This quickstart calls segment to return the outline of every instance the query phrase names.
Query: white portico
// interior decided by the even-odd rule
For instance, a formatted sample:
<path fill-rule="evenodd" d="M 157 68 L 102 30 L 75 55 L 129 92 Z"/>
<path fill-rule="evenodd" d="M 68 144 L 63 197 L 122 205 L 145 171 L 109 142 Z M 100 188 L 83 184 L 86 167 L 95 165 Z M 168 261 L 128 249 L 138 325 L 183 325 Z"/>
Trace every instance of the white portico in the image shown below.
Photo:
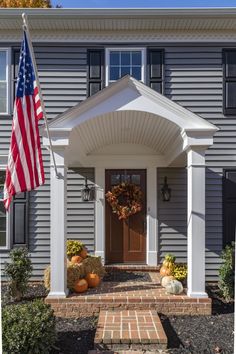
<path fill-rule="evenodd" d="M 129 76 L 126 76 L 83 102 L 70 109 L 50 122 L 49 127 L 51 133 L 58 170 L 59 178 L 55 176 L 53 166 L 51 166 L 51 290 L 49 296 L 63 297 L 67 295 L 65 264 L 58 262 L 58 259 L 66 259 L 65 247 L 66 243 L 66 180 L 68 167 L 95 167 L 96 194 L 95 207 L 95 253 L 103 258 L 106 263 L 105 242 L 105 169 L 141 169 L 146 170 L 146 201 L 147 205 L 146 224 L 146 264 L 151 265 L 157 265 L 158 261 L 157 174 L 157 167 L 187 167 L 188 183 L 188 295 L 192 297 L 206 297 L 205 288 L 205 151 L 213 142 L 213 136 L 217 128 L 203 119 L 142 84 Z M 48 146 L 48 140 L 43 130 L 43 144 Z"/>

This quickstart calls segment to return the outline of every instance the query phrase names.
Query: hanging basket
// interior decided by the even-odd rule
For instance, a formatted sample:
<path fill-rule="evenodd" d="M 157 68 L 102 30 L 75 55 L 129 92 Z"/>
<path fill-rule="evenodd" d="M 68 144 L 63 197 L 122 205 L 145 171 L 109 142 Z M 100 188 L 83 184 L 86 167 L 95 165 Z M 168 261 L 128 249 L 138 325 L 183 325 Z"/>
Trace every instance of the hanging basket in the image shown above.
<path fill-rule="evenodd" d="M 113 213 L 117 214 L 119 220 L 123 220 L 127 219 L 132 215 L 136 214 L 142 210 L 142 192 L 139 186 L 129 183 L 124 182 L 118 185 L 114 186 L 111 190 L 106 193 L 106 201 L 110 204 Z"/>

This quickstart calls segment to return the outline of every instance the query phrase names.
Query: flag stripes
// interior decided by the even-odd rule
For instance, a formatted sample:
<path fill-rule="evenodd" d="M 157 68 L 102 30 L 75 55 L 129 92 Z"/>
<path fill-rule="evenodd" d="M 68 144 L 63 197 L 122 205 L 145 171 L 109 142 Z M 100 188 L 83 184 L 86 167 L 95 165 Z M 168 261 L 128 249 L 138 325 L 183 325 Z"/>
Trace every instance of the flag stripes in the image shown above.
<path fill-rule="evenodd" d="M 38 88 L 36 84 L 34 71 L 27 41 L 26 35 L 24 32 L 24 38 L 21 49 L 16 95 L 14 106 L 11 142 L 9 152 L 4 189 L 4 206 L 8 210 L 13 196 L 18 193 L 32 190 L 43 184 L 45 181 L 39 133 L 38 122 L 43 116 L 42 108 L 38 92 Z"/>

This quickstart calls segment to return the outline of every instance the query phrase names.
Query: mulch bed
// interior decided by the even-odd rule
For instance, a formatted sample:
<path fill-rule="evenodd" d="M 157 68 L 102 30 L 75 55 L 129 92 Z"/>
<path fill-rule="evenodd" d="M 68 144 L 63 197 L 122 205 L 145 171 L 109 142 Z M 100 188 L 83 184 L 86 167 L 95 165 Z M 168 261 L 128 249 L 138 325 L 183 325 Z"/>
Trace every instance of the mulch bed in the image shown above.
<path fill-rule="evenodd" d="M 87 354 L 90 349 L 91 351 L 94 347 L 94 339 L 98 318 L 99 317 L 92 316 L 90 317 L 86 317 L 75 319 L 70 319 L 58 318 L 56 323 L 56 327 L 58 336 L 58 340 L 55 345 L 55 347 L 50 354 Z"/>
<path fill-rule="evenodd" d="M 45 298 L 47 296 L 48 292 L 42 283 L 30 283 L 29 287 L 28 287 L 25 296 L 24 294 L 24 299 L 19 303 L 27 303 L 25 302 L 31 301 L 35 299 Z M 4 284 L 2 284 L 2 304 L 5 305 L 14 303 L 14 301 L 7 296 L 7 286 Z"/>
<path fill-rule="evenodd" d="M 104 276 L 103 281 L 108 282 L 152 282 L 152 280 L 148 272 L 130 271 L 113 271 L 108 273 Z"/>
<path fill-rule="evenodd" d="M 210 316 L 169 316 L 161 315 L 161 320 L 168 339 L 168 353 L 175 354 L 215 354 L 213 353 L 229 354 L 233 354 L 234 306 L 234 302 L 226 303 L 221 297 L 217 286 L 211 286 L 206 288 L 210 297 L 211 296 L 213 302 L 212 315 Z"/>

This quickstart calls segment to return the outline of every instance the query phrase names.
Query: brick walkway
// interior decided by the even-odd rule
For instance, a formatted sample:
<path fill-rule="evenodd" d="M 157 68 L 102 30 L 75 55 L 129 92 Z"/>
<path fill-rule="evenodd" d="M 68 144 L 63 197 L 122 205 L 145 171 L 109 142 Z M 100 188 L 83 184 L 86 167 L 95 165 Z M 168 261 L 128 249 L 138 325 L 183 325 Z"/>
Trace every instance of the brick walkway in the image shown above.
<path fill-rule="evenodd" d="M 95 339 L 95 347 L 98 349 L 110 349 L 117 350 L 132 349 L 141 350 L 166 349 L 167 345 L 167 339 L 160 320 L 155 311 L 146 310 L 144 311 L 137 310 L 133 311 L 101 311 L 99 315 L 99 319 Z"/>

